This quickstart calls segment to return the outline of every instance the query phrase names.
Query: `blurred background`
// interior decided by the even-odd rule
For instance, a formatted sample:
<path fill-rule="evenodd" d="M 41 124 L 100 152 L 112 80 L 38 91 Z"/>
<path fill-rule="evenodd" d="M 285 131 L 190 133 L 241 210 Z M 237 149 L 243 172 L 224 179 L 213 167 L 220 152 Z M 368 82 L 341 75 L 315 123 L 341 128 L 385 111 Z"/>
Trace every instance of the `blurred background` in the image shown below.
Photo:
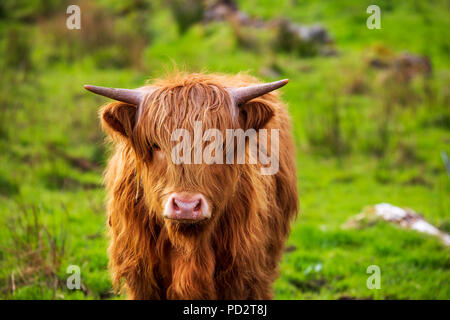
<path fill-rule="evenodd" d="M 447 155 L 450 151 L 450 2 L 443 0 L 380 1 L 246 0 L 154 0 L 115 1 L 1 0 L 0 5 L 0 299 L 122 299 L 112 292 L 108 271 L 105 204 L 101 176 L 109 152 L 99 125 L 97 110 L 109 100 L 84 91 L 83 84 L 130 88 L 141 86 L 149 79 L 162 77 L 172 70 L 236 73 L 244 71 L 265 81 L 289 78 L 291 82 L 281 90 L 292 118 L 297 152 L 296 158 L 301 211 L 293 226 L 275 286 L 275 298 L 280 299 L 450 299 L 450 250 L 444 234 L 450 232 L 450 186 Z M 394 222 L 383 219 L 373 205 L 387 203 L 410 210 Z M 81 290 L 69 290 L 66 285 L 69 265 L 78 265 L 81 271 Z M 425 220 L 440 230 L 439 237 L 410 230 L 408 222 Z M 81 12 L 80 29 L 67 29 L 67 6 L 77 4 Z M 377 4 L 381 11 L 381 29 L 368 29 L 367 6 Z M 379 266 L 381 274 L 380 289 L 368 289 L 369 265 Z"/>

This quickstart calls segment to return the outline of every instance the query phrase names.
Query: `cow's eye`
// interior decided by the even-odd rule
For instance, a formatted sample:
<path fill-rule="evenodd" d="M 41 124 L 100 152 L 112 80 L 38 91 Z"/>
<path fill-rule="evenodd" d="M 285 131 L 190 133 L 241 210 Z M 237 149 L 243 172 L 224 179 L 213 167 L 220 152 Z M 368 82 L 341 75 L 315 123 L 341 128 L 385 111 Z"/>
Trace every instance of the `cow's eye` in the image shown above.
<path fill-rule="evenodd" d="M 160 145 L 154 144 L 153 143 L 152 148 L 154 151 L 159 151 L 162 149 L 158 146 Z"/>

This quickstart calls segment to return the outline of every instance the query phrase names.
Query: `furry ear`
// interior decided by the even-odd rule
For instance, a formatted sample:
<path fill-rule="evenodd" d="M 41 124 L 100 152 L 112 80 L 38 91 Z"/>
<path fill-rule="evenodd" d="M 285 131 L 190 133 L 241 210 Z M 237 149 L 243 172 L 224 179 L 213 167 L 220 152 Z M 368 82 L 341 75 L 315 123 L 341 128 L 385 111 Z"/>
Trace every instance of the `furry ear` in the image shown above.
<path fill-rule="evenodd" d="M 126 138 L 130 138 L 135 124 L 135 117 L 137 109 L 135 106 L 128 104 L 120 102 L 112 102 L 105 106 L 100 109 L 99 113 L 102 125 L 103 130 L 109 134 L 113 138 L 117 137 Z"/>
<path fill-rule="evenodd" d="M 253 129 L 257 130 L 263 128 L 269 120 L 273 117 L 274 113 L 273 109 L 267 104 L 262 102 L 256 101 L 246 103 L 245 105 L 240 106 L 239 110 L 240 118 L 241 116 L 243 126 L 245 130 L 249 129 Z"/>

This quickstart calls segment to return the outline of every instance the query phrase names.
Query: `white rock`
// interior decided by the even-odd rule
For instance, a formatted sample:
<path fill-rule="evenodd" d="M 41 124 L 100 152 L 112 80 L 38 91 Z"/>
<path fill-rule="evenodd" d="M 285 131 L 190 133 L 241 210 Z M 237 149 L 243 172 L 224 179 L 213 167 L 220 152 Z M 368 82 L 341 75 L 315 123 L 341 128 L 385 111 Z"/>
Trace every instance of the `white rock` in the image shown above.
<path fill-rule="evenodd" d="M 400 225 L 401 227 L 415 230 L 424 233 L 439 237 L 446 246 L 450 245 L 450 235 L 440 230 L 423 219 L 420 215 L 416 213 L 411 210 L 406 210 L 402 208 L 386 203 L 381 203 L 374 206 L 375 210 L 375 215 L 381 217 L 383 220 L 396 223 Z"/>

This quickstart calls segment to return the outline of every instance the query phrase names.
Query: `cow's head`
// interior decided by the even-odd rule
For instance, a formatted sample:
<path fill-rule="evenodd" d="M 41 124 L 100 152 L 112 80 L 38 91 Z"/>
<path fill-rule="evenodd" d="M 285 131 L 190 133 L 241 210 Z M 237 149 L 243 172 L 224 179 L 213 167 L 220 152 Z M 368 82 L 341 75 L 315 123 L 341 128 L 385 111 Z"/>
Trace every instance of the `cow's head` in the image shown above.
<path fill-rule="evenodd" d="M 238 187 L 238 182 L 242 175 L 242 166 L 230 164 L 226 164 L 225 157 L 230 150 L 224 150 L 222 164 L 195 163 L 196 145 L 201 153 L 217 137 L 195 142 L 195 125 L 201 123 L 202 134 L 206 134 L 207 130 L 213 128 L 218 129 L 225 140 L 227 129 L 240 128 L 244 130 L 251 128 L 257 130 L 265 125 L 273 115 L 273 109 L 256 98 L 277 89 L 286 84 L 287 80 L 249 86 L 229 86 L 219 81 L 217 77 L 210 77 L 203 75 L 190 75 L 160 82 L 133 90 L 108 88 L 86 85 L 86 90 L 120 101 L 111 103 L 102 108 L 100 113 L 104 129 L 117 141 L 124 144 L 134 151 L 137 179 L 150 211 L 155 213 L 170 227 L 179 230 L 199 229 L 216 221 L 227 205 L 232 201 Z M 173 158 L 174 149 L 181 141 L 173 138 L 173 133 L 178 129 L 188 133 L 192 142 L 190 146 L 192 159 L 191 163 L 174 163 Z"/>

